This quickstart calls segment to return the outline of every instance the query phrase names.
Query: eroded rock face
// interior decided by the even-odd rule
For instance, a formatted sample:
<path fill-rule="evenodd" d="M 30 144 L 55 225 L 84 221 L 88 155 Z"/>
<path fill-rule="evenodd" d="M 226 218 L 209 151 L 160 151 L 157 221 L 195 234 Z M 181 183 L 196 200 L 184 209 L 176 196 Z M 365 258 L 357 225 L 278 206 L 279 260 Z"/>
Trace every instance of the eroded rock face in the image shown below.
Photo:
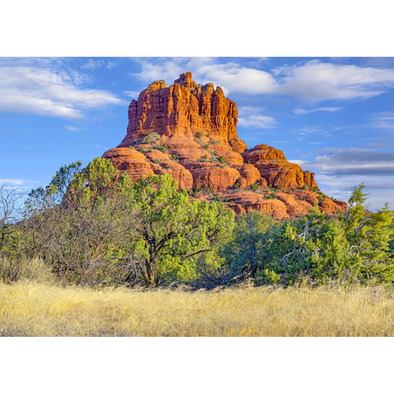
<path fill-rule="evenodd" d="M 317 187 L 314 178 L 314 174 L 308 171 L 303 171 L 299 165 L 287 161 L 282 151 L 264 144 L 255 146 L 254 148 L 244 154 L 244 161 L 253 164 L 259 171 L 261 175 L 267 182 L 267 184 L 274 187 L 281 186 L 285 188 L 293 188 L 302 187 L 305 185 L 313 188 Z"/>
<path fill-rule="evenodd" d="M 104 153 L 103 157 L 109 159 L 120 173 L 127 172 L 133 182 L 143 176 L 158 174 L 171 173 L 180 188 L 194 191 L 194 197 L 206 200 L 214 197 L 212 193 L 237 213 L 248 212 L 252 209 L 271 213 L 276 219 L 283 219 L 305 215 L 316 203 L 322 211 L 332 214 L 347 209 L 346 203 L 332 200 L 318 191 L 313 172 L 302 170 L 299 165 L 288 162 L 282 151 L 261 143 L 248 151 L 245 143 L 238 138 L 236 128 L 238 120 L 238 112 L 235 103 L 224 96 L 222 89 L 210 83 L 203 85 L 196 84 L 192 79 L 192 74 L 188 72 L 181 75 L 171 86 L 167 87 L 163 81 L 155 81 L 139 94 L 138 100 L 131 101 L 128 113 L 129 121 L 126 136 L 118 146 Z"/>
<path fill-rule="evenodd" d="M 196 84 L 192 79 L 192 74 L 188 72 L 181 75 L 179 79 L 175 80 L 173 85 L 166 87 L 164 81 L 155 81 L 139 94 L 138 100 L 132 100 L 128 113 L 129 121 L 126 137 L 119 146 L 128 146 L 134 141 L 144 137 L 153 131 L 162 136 L 169 137 L 176 134 L 183 135 L 188 133 L 195 134 L 202 131 L 216 141 L 225 141 L 229 149 L 241 153 L 247 149 L 246 144 L 238 138 L 236 130 L 238 119 L 238 112 L 235 103 L 225 97 L 221 88 L 214 89 L 214 85 L 210 83 L 203 85 Z"/>

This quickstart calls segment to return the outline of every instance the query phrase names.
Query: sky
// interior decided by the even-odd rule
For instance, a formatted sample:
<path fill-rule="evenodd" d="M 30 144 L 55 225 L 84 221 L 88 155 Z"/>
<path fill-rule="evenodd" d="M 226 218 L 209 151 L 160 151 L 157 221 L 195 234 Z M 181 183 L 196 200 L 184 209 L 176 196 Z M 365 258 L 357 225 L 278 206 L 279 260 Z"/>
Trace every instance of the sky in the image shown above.
<path fill-rule="evenodd" d="M 388 57 L 132 57 L 1 57 L 0 65 L 0 183 L 28 190 L 48 183 L 61 166 L 79 160 L 85 165 L 120 143 L 126 134 L 128 104 L 154 80 L 165 80 L 167 86 L 171 85 L 181 72 L 191 71 L 195 82 L 203 84 L 210 82 L 221 87 L 228 98 L 236 102 L 239 114 L 238 135 L 251 148 L 258 144 L 267 144 L 283 151 L 287 159 L 315 173 L 316 182 L 324 193 L 341 200 L 347 201 L 354 186 L 363 182 L 369 195 L 370 209 L 375 212 L 388 202 L 390 209 L 394 209 L 394 57 Z"/>

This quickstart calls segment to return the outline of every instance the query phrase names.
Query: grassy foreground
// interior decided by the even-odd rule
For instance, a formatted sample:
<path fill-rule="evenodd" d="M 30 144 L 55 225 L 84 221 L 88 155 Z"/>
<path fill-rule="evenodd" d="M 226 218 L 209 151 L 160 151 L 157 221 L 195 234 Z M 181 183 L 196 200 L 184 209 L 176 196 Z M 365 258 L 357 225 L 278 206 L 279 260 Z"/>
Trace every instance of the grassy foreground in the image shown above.
<path fill-rule="evenodd" d="M 272 289 L 264 288 L 232 289 L 211 292 L 205 291 L 192 292 L 167 290 L 141 291 L 122 289 L 93 290 L 69 287 L 61 287 L 22 281 L 12 284 L 0 284 L 0 336 L 210 336 L 353 336 L 394 336 L 394 291 L 382 287 L 353 289 L 305 288 Z"/>

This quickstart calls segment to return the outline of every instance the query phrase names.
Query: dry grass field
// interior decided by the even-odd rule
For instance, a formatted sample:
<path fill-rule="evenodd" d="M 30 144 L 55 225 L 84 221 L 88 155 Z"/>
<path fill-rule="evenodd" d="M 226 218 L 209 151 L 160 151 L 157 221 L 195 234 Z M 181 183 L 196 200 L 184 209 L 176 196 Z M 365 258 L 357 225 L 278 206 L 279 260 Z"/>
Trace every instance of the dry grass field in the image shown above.
<path fill-rule="evenodd" d="M 379 287 L 346 289 L 340 288 L 291 288 L 285 289 L 251 288 L 196 292 L 177 290 L 142 291 L 122 289 L 93 290 L 31 282 L 25 280 L 9 284 L 0 284 L 0 336 L 157 336 L 206 337 L 233 336 L 252 337 L 256 336 L 281 337 L 322 337 L 341 336 L 345 337 L 394 336 L 394 291 Z"/>

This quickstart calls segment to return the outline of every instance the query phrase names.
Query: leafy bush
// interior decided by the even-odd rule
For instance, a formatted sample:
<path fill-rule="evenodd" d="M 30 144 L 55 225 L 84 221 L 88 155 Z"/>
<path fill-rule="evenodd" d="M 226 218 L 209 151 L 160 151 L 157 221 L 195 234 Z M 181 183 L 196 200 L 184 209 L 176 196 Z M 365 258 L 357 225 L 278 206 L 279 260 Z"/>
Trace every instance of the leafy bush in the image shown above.
<path fill-rule="evenodd" d="M 259 185 L 257 184 L 259 183 L 255 183 L 251 185 L 250 184 L 250 188 L 254 191 L 257 191 Z"/>
<path fill-rule="evenodd" d="M 152 145 L 156 145 L 160 140 L 160 136 L 158 133 L 154 132 L 150 132 L 146 137 L 144 137 L 143 141 L 144 143 Z"/>
<path fill-rule="evenodd" d="M 163 152 L 163 153 L 167 153 L 168 151 L 168 144 L 166 143 L 162 145 L 157 147 L 157 149 Z"/>

